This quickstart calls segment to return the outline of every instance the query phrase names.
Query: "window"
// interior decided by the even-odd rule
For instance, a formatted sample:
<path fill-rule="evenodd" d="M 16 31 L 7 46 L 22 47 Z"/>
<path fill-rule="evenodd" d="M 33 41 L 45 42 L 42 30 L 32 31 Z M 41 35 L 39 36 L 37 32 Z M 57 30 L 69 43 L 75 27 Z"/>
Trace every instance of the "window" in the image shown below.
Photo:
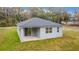
<path fill-rule="evenodd" d="M 57 27 L 57 32 L 59 32 L 59 27 Z"/>
<path fill-rule="evenodd" d="M 46 33 L 52 33 L 52 28 L 46 28 Z"/>

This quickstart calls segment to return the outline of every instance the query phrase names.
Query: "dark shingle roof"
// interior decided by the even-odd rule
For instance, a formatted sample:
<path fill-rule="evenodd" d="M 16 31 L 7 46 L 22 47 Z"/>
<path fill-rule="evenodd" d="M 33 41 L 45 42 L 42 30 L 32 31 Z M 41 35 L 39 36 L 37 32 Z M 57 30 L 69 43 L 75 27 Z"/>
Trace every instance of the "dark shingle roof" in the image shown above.
<path fill-rule="evenodd" d="M 32 18 L 27 20 L 26 20 L 17 24 L 19 26 L 23 28 L 27 28 L 36 27 L 59 27 L 63 25 L 50 21 L 40 18 Z"/>

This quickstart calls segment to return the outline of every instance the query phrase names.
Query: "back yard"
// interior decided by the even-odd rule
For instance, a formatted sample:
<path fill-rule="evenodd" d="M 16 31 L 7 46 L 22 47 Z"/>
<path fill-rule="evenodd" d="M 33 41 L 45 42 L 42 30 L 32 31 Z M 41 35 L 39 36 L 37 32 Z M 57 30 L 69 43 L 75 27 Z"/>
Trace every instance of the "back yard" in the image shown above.
<path fill-rule="evenodd" d="M 60 51 L 60 50 L 65 51 L 70 51 L 75 50 L 73 51 L 78 50 L 79 50 L 79 29 L 78 31 L 79 28 L 74 27 L 73 29 L 73 27 L 69 27 L 65 26 L 64 29 L 64 36 L 61 38 L 52 39 L 48 40 L 43 40 L 33 41 L 21 43 L 17 34 L 16 29 L 15 27 L 0 27 L 0 50 L 11 50 L 9 51 L 16 50 L 14 51 L 18 50 L 16 51 L 23 50 L 28 50 L 31 51 L 29 50 L 35 51 L 33 50 L 38 51 L 38 50 L 45 51 L 50 51 L 54 50 L 55 52 L 55 50 Z"/>

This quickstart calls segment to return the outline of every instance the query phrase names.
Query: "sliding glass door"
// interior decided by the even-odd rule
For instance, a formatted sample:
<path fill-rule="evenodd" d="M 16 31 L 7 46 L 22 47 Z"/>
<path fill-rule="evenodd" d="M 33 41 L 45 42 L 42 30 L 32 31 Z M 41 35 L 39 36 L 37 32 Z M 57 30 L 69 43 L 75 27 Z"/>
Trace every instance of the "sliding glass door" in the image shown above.
<path fill-rule="evenodd" d="M 24 29 L 25 35 L 26 36 L 31 36 L 32 28 L 26 28 Z"/>

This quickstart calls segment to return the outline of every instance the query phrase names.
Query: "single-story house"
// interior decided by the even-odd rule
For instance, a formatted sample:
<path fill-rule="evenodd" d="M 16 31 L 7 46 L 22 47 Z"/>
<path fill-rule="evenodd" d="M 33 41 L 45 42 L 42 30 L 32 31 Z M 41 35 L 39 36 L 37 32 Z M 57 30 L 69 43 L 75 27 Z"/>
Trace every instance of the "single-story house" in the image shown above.
<path fill-rule="evenodd" d="M 67 24 L 70 25 L 78 25 L 79 27 L 79 21 L 75 20 L 74 21 L 72 20 L 73 21 L 68 21 Z"/>
<path fill-rule="evenodd" d="M 69 25 L 79 25 L 79 21 L 77 17 L 73 16 L 71 16 L 69 21 L 66 23 Z"/>
<path fill-rule="evenodd" d="M 32 18 L 21 22 L 17 24 L 17 30 L 19 37 L 21 41 L 22 42 L 36 40 L 40 40 L 44 39 L 53 38 L 62 37 L 63 35 L 63 30 L 62 25 L 48 20 L 40 18 Z"/>

